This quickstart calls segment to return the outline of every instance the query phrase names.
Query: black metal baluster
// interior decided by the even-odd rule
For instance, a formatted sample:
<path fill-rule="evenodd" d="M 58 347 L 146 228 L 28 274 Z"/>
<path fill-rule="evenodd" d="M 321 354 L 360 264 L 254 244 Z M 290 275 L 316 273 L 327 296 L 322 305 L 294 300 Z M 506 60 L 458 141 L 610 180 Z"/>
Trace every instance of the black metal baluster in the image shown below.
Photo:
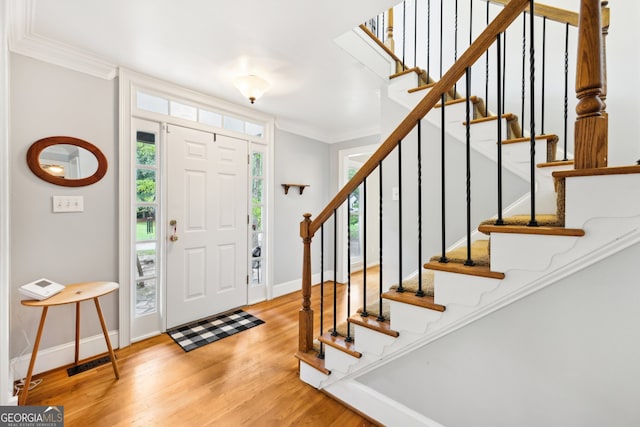
<path fill-rule="evenodd" d="M 431 12 L 431 0 L 427 0 L 427 41 L 426 46 L 427 44 L 426 66 L 427 78 L 427 83 L 430 83 L 430 32 L 431 24 L 430 26 Z"/>
<path fill-rule="evenodd" d="M 503 58 L 502 67 L 502 100 L 498 102 L 502 102 L 502 111 L 504 112 L 506 108 L 506 53 L 507 37 L 507 33 L 505 30 L 503 40 L 503 48 L 502 55 L 503 53 L 502 60 Z"/>
<path fill-rule="evenodd" d="M 469 45 L 471 45 L 473 41 L 472 31 L 473 27 L 473 0 L 469 0 L 469 17 L 470 21 L 469 28 Z"/>
<path fill-rule="evenodd" d="M 458 0 L 455 0 L 454 13 L 454 64 L 457 60 L 458 37 Z M 457 81 L 454 85 L 453 90 L 453 99 L 456 99 L 457 91 Z"/>
<path fill-rule="evenodd" d="M 350 228 L 351 206 L 351 198 L 353 197 L 353 193 L 347 197 L 347 225 L 347 278 L 347 307 L 346 318 L 349 319 L 351 310 L 351 233 Z M 352 342 L 351 331 L 350 325 L 347 319 L 347 331 L 345 339 L 345 342 Z"/>
<path fill-rule="evenodd" d="M 417 67 L 417 12 L 417 0 L 414 0 L 414 67 Z"/>
<path fill-rule="evenodd" d="M 385 13 L 388 13 L 386 12 L 385 12 L 381 14 L 381 18 L 382 24 L 381 31 L 382 37 L 381 39 L 383 43 L 384 44 L 386 40 L 385 20 Z"/>
<path fill-rule="evenodd" d="M 502 207 L 502 158 L 502 120 L 500 119 L 497 122 L 497 178 L 498 192 L 497 196 L 498 206 L 498 217 L 495 223 L 497 225 L 504 225 Z M 501 66 L 502 58 L 501 43 L 502 35 L 500 32 L 497 36 L 496 44 L 497 60 L 497 98 L 498 100 L 502 99 L 502 89 L 501 85 L 502 75 L 502 70 Z M 501 102 L 497 102 L 497 116 L 500 118 L 503 113 Z"/>
<path fill-rule="evenodd" d="M 547 18 L 543 16 L 542 39 L 542 53 L 541 90 L 541 129 L 540 134 L 544 135 L 545 133 L 544 129 L 545 121 L 545 89 L 546 67 L 546 24 Z"/>
<path fill-rule="evenodd" d="M 322 224 L 320 228 L 320 247 L 321 245 L 320 254 L 320 337 L 324 334 L 324 273 L 324 224 Z M 320 343 L 320 350 L 317 357 L 324 360 L 324 345 L 322 341 Z"/>
<path fill-rule="evenodd" d="M 469 266 L 473 266 L 475 264 L 471 256 L 471 174 L 470 147 L 471 143 L 470 126 L 470 95 L 471 73 L 471 68 L 467 66 L 466 73 L 466 153 L 466 193 L 467 237 L 467 258 L 464 265 Z"/>
<path fill-rule="evenodd" d="M 368 317 L 369 315 L 367 308 L 367 179 L 365 178 L 363 182 L 363 193 L 361 199 L 362 203 L 363 219 L 363 225 L 362 229 L 363 235 L 363 273 L 362 271 L 363 279 L 363 306 L 361 314 L 362 317 Z"/>
<path fill-rule="evenodd" d="M 403 284 L 403 276 L 402 272 L 403 260 L 402 251 L 403 247 L 402 242 L 402 183 L 402 161 L 401 146 L 402 140 L 400 140 L 397 147 L 398 151 L 398 219 L 398 262 L 399 278 L 397 292 L 401 293 L 405 291 Z"/>
<path fill-rule="evenodd" d="M 382 300 L 383 286 L 383 189 L 382 166 L 382 161 L 380 161 L 378 166 L 379 172 L 379 299 L 379 314 L 377 318 L 378 321 L 384 321 L 385 319 L 383 312 Z"/>
<path fill-rule="evenodd" d="M 443 0 L 440 0 L 440 42 L 439 63 L 439 74 L 441 80 L 443 73 L 443 31 L 444 33 L 443 26 Z"/>
<path fill-rule="evenodd" d="M 445 140 L 446 136 L 445 127 L 445 94 L 441 94 L 441 105 L 442 103 L 441 112 L 441 247 L 441 256 L 438 262 L 445 263 L 449 262 L 446 256 L 446 199 L 445 195 L 446 185 L 446 173 Z"/>
<path fill-rule="evenodd" d="M 405 54 L 406 46 L 406 23 L 405 25 L 406 19 L 406 1 L 403 1 L 403 28 L 402 49 L 402 56 L 403 72 L 406 68 Z"/>
<path fill-rule="evenodd" d="M 422 143 L 421 138 L 421 120 L 418 120 L 417 125 L 417 168 L 418 190 L 417 198 L 418 208 L 417 206 L 418 214 L 418 289 L 415 294 L 416 296 L 423 297 L 425 294 L 422 288 L 422 157 L 421 153 L 422 151 L 421 147 Z"/>
<path fill-rule="evenodd" d="M 520 119 L 522 124 L 524 124 L 525 114 L 525 98 L 526 86 L 525 82 L 526 78 L 525 70 L 526 58 L 526 20 L 527 12 L 523 12 L 523 21 L 522 44 L 522 68 L 521 91 L 521 114 Z"/>
<path fill-rule="evenodd" d="M 338 335 L 337 328 L 337 212 L 335 208 L 333 213 L 334 221 L 334 246 L 333 250 L 334 264 L 334 269 L 333 292 L 333 328 L 331 334 L 334 337 Z"/>
<path fill-rule="evenodd" d="M 485 116 L 488 116 L 489 112 L 489 50 L 487 50 L 485 57 L 485 104 Z M 486 26 L 488 26 L 490 21 L 489 20 L 489 3 L 487 0 L 486 5 Z"/>
<path fill-rule="evenodd" d="M 564 76 L 565 80 L 564 89 L 564 142 L 563 149 L 564 151 L 563 160 L 566 161 L 568 160 L 567 154 L 568 122 L 568 62 L 568 44 L 569 26 L 568 22 L 565 26 L 565 40 L 564 63 Z"/>
<path fill-rule="evenodd" d="M 534 113 L 535 109 L 535 52 L 534 21 L 535 15 L 534 8 L 535 0 L 530 0 L 530 44 L 529 54 L 530 58 L 530 116 L 530 169 L 531 191 L 531 217 L 528 226 L 538 226 L 536 219 L 535 198 L 535 171 L 536 167 L 535 162 L 535 117 Z"/>

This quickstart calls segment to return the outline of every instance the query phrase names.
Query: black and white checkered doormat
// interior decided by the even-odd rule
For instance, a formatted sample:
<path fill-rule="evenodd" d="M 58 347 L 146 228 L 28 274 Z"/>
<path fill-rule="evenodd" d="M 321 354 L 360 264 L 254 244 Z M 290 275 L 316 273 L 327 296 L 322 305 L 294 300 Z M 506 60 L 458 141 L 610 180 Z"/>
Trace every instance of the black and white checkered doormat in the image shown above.
<path fill-rule="evenodd" d="M 190 351 L 210 343 L 235 334 L 259 325 L 266 322 L 256 317 L 241 310 L 237 310 L 196 321 L 167 330 L 170 337 L 186 352 Z"/>

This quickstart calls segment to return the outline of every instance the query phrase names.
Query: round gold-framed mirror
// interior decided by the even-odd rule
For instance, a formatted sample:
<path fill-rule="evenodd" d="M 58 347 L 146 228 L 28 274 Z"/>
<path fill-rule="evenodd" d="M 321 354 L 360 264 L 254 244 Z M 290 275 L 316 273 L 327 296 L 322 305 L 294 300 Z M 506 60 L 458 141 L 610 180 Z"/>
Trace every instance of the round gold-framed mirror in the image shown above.
<path fill-rule="evenodd" d="M 27 153 L 27 163 L 32 172 L 37 176 L 47 182 L 61 186 L 76 187 L 89 185 L 99 181 L 106 173 L 108 166 L 107 159 L 98 147 L 82 139 L 65 136 L 53 136 L 41 139 L 32 144 Z"/>

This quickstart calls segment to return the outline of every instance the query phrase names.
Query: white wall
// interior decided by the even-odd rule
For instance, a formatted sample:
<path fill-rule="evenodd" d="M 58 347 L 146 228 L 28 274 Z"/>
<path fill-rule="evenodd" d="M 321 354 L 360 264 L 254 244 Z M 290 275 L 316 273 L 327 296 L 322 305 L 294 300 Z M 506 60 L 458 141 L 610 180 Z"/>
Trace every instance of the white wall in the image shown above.
<path fill-rule="evenodd" d="M 640 333 L 637 326 L 640 322 L 640 289 L 637 285 L 637 261 L 640 256 L 640 244 L 623 251 L 511 305 L 359 378 L 365 384 L 449 427 L 463 426 L 486 427 L 540 427 L 598 427 L 605 426 L 630 427 L 640 425 L 640 408 L 636 399 L 640 394 Z"/>
<path fill-rule="evenodd" d="M 11 57 L 10 149 L 11 277 L 11 358 L 31 352 L 41 310 L 22 306 L 19 302 L 22 298 L 17 289 L 20 285 L 42 277 L 65 283 L 99 280 L 118 281 L 117 263 L 118 229 L 116 130 L 117 126 L 117 82 L 100 79 L 12 53 Z M 100 182 L 86 187 L 71 188 L 56 186 L 37 178 L 26 166 L 26 152 L 30 145 L 38 139 L 55 135 L 73 136 L 91 142 L 103 151 L 109 163 L 107 174 Z M 47 348 L 74 341 L 74 307 L 70 305 L 50 309 L 40 348 Z M 84 197 L 84 213 L 52 213 L 52 199 L 53 195 L 75 195 Z M 91 304 L 82 304 L 81 338 L 102 333 L 94 308 Z M 115 293 L 100 298 L 109 330 L 118 330 L 118 299 Z"/>
<path fill-rule="evenodd" d="M 299 232 L 299 224 L 303 219 L 303 213 L 312 213 L 312 220 L 328 202 L 329 189 L 329 146 L 325 143 L 278 129 L 276 129 L 275 138 L 274 180 L 275 180 L 274 214 L 275 221 L 273 233 L 274 253 L 272 254 L 274 262 L 274 286 L 300 280 L 302 275 L 302 261 L 303 247 Z M 318 245 L 312 247 L 312 274 L 319 273 L 319 238 L 313 239 Z M 297 187 L 291 187 L 285 196 L 281 183 L 308 184 L 301 196 Z"/>
<path fill-rule="evenodd" d="M 7 18 L 6 1 L 0 5 L 0 56 L 0 130 L 0 186 L 0 405 L 6 405 L 10 402 L 13 391 L 12 380 L 9 366 L 10 318 L 11 309 L 10 298 L 9 250 L 9 179 L 10 175 L 9 168 L 10 163 L 8 154 L 9 146 L 9 58 L 7 43 L 6 24 Z"/>

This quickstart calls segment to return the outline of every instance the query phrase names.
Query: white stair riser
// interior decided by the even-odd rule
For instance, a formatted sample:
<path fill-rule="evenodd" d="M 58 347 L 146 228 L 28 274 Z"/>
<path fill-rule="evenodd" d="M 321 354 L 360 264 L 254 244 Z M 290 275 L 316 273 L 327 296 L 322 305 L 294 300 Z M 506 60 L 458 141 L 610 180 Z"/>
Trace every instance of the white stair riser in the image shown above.
<path fill-rule="evenodd" d="M 348 372 L 349 367 L 357 363 L 359 359 L 348 354 L 331 346 L 325 345 L 325 368 L 331 371 Z"/>
<path fill-rule="evenodd" d="M 473 306 L 479 303 L 482 294 L 489 292 L 496 288 L 499 284 L 501 280 L 497 279 L 440 271 L 435 271 L 434 277 L 435 283 L 435 303 L 442 305 L 457 304 Z"/>
<path fill-rule="evenodd" d="M 549 266 L 554 255 L 568 251 L 572 248 L 580 237 L 566 236 L 538 235 L 516 234 L 495 232 L 491 234 L 491 247 L 490 251 L 491 265 L 492 270 L 497 271 L 505 272 L 511 269 L 518 269 L 532 271 L 540 271 L 545 269 Z"/>
<path fill-rule="evenodd" d="M 566 219 L 565 226 L 571 228 L 582 228 L 589 218 L 600 217 L 609 217 L 613 211 L 617 217 L 630 217 L 640 214 L 640 197 L 638 197 L 638 188 L 640 188 L 640 174 L 623 174 L 621 175 L 590 176 L 566 178 L 565 206 L 566 212 Z"/>
<path fill-rule="evenodd" d="M 503 144 L 502 151 L 503 159 L 511 161 L 515 163 L 526 163 L 528 167 L 530 164 L 530 142 L 519 142 L 521 143 Z M 534 164 L 544 163 L 547 162 L 547 140 L 536 140 L 535 145 L 535 159 Z"/>
<path fill-rule="evenodd" d="M 418 333 L 423 333 L 426 329 L 429 323 L 439 320 L 443 313 L 437 311 L 395 301 L 390 301 L 390 311 L 391 315 L 390 324 L 391 329 L 398 331 L 408 331 Z"/>
<path fill-rule="evenodd" d="M 329 377 L 317 369 L 309 365 L 303 361 L 299 361 L 299 368 L 300 366 L 299 373 L 300 379 L 306 383 L 316 388 L 320 387 L 321 383 Z"/>
<path fill-rule="evenodd" d="M 354 336 L 357 337 L 354 341 L 356 350 L 361 353 L 368 353 L 376 355 L 381 355 L 385 347 L 391 345 L 395 339 L 394 337 L 381 333 L 359 325 L 354 325 Z"/>
<path fill-rule="evenodd" d="M 445 106 L 445 124 L 457 127 L 457 124 L 464 122 L 466 119 L 466 107 L 464 102 Z M 426 117 L 429 122 L 439 127 L 441 123 L 442 108 L 433 108 Z M 470 108 L 473 108 L 473 105 L 470 105 Z"/>
<path fill-rule="evenodd" d="M 496 152 L 497 134 L 497 121 L 495 120 L 475 123 L 470 126 L 470 133 L 472 141 L 472 145 L 479 143 L 491 143 L 492 151 Z M 508 123 L 506 119 L 501 119 L 502 127 L 502 139 L 504 140 L 509 138 L 508 133 Z M 466 135 L 466 126 L 463 120 L 457 129 L 454 130 L 456 134 Z"/>
<path fill-rule="evenodd" d="M 389 98 L 408 108 L 413 109 L 422 98 L 427 94 L 429 89 L 421 90 L 417 92 L 409 93 L 409 89 L 413 89 L 417 87 L 419 83 L 418 75 L 414 72 L 411 72 L 394 78 L 390 80 L 390 84 L 388 88 L 388 94 Z"/>

